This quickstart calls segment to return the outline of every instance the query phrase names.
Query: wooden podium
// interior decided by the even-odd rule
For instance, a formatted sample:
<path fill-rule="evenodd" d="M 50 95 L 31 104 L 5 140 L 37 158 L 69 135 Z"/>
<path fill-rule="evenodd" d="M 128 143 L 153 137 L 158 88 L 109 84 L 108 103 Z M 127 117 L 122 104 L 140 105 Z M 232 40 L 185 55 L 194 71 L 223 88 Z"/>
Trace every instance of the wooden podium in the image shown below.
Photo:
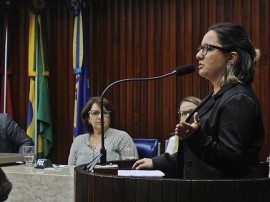
<path fill-rule="evenodd" d="M 230 202 L 266 202 L 270 201 L 270 179 L 268 178 L 229 180 L 185 180 L 170 178 L 164 178 L 132 177 L 120 177 L 114 174 L 107 174 L 95 172 L 88 172 L 83 169 L 84 165 L 75 167 L 75 201 L 80 202 L 97 202 L 101 201 L 106 202 L 146 202 L 150 201 L 157 202 L 172 202 L 176 201 L 183 202 L 215 202 L 219 201 Z M 123 162 L 119 162 L 122 166 Z"/>

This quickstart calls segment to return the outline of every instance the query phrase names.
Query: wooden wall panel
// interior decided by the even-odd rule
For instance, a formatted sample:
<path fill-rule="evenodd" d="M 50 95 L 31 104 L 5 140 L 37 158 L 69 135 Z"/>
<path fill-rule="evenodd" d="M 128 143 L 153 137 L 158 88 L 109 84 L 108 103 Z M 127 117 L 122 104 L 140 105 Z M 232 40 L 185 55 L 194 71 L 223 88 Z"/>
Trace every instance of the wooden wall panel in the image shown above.
<path fill-rule="evenodd" d="M 155 19 L 154 12 L 155 14 L 154 1 L 156 0 L 149 0 L 147 6 L 148 19 L 147 22 L 147 47 L 147 69 L 148 73 L 147 77 L 151 77 L 155 76 L 155 71 L 154 67 L 155 61 L 155 50 L 154 46 L 155 40 L 154 35 L 155 37 L 155 27 L 154 23 Z M 152 81 L 148 83 L 148 91 L 147 96 L 148 94 L 147 101 L 148 99 L 147 110 L 147 122 L 146 122 L 148 126 L 145 130 L 145 132 L 141 134 L 143 136 L 147 134 L 151 135 L 153 137 L 155 133 L 155 116 L 154 111 L 155 113 L 154 106 L 154 100 L 155 102 L 154 93 L 154 82 Z"/>
<path fill-rule="evenodd" d="M 88 0 L 87 5 L 87 14 L 89 38 L 89 62 L 90 92 L 91 96 L 100 95 L 109 84 L 117 80 L 126 78 L 159 76 L 173 71 L 176 66 L 193 63 L 197 65 L 196 55 L 198 46 L 209 26 L 217 22 L 227 21 L 242 24 L 250 34 L 253 42 L 261 51 L 261 59 L 257 66 L 257 74 L 253 86 L 261 103 L 266 134 L 263 148 L 261 152 L 261 159 L 265 160 L 269 153 L 269 118 L 270 114 L 269 101 L 269 54 L 270 50 L 269 5 L 269 0 L 136 0 Z M 116 112 L 116 122 L 115 127 L 126 131 L 133 137 L 158 138 L 164 148 L 164 142 L 170 132 L 174 131 L 174 126 L 178 120 L 176 114 L 178 103 L 185 95 L 193 95 L 203 98 L 212 90 L 212 85 L 206 80 L 200 77 L 197 71 L 193 74 L 180 77 L 175 76 L 155 81 L 122 83 L 110 89 L 105 95 L 114 105 Z M 50 68 L 49 86 L 50 90 L 54 140 L 55 144 L 49 157 L 56 163 L 66 163 L 70 146 L 73 140 L 72 136 L 75 80 L 72 67 L 73 14 L 66 7 L 66 0 L 56 1 L 48 0 L 45 14 L 46 38 L 48 42 L 48 52 Z M 10 46 L 12 47 L 10 63 L 14 68 L 13 80 L 14 119 L 26 130 L 26 125 L 29 84 L 29 79 L 27 73 L 28 55 L 27 57 L 28 45 L 29 6 L 26 1 L 19 1 L 18 5 L 10 16 L 11 35 L 12 39 Z"/>
<path fill-rule="evenodd" d="M 176 0 L 172 0 L 170 1 L 169 10 L 169 40 L 168 38 L 170 51 L 169 54 L 169 68 L 168 72 L 173 71 L 175 70 L 176 64 L 176 54 L 177 56 L 176 49 L 176 42 L 175 44 L 176 38 L 176 23 L 177 15 L 178 13 L 176 4 L 177 2 Z M 178 121 L 176 114 L 177 110 L 177 107 L 175 102 L 176 98 L 175 88 L 176 84 L 176 78 L 177 77 L 173 76 L 168 78 L 169 82 L 169 90 L 170 88 L 169 97 L 170 99 L 168 104 L 169 108 L 169 115 L 166 116 L 164 120 L 166 122 L 169 118 L 169 124 L 167 128 L 171 130 L 168 132 L 172 132 L 176 122 Z M 166 133 L 167 135 L 168 131 L 168 130 L 166 129 L 165 135 Z M 163 143 L 162 148 L 164 145 Z"/>
<path fill-rule="evenodd" d="M 270 41 L 269 39 L 270 35 L 269 30 L 270 32 L 269 23 L 268 24 L 270 16 L 269 9 L 270 4 L 269 1 L 265 1 L 261 2 L 261 9 L 260 13 L 262 19 L 260 23 L 259 32 L 263 34 L 263 38 L 267 40 L 259 40 L 259 47 L 261 51 L 261 56 L 259 61 L 260 72 L 259 72 L 261 77 L 260 82 L 260 98 L 261 108 L 263 112 L 263 117 L 265 129 L 265 134 L 266 134 L 263 148 L 261 152 L 262 156 L 267 155 L 269 152 L 270 145 L 269 124 L 270 120 L 269 119 L 270 114 L 269 97 L 270 97 L 269 90 L 269 64 L 270 52 L 269 54 Z"/>
<path fill-rule="evenodd" d="M 120 78 L 127 78 L 127 68 L 126 70 L 127 62 L 127 47 L 126 32 L 127 34 L 126 28 L 126 24 L 127 18 L 126 13 L 127 15 L 126 5 L 125 1 L 121 1 L 119 4 L 119 19 L 120 17 L 119 27 L 120 31 L 119 36 L 119 40 L 120 46 L 119 44 L 120 58 L 120 62 L 119 66 L 120 70 Z M 123 84 L 119 87 L 120 91 L 120 99 L 121 107 L 119 107 L 119 112 L 120 116 L 119 122 L 123 123 L 123 127 L 127 128 L 127 92 L 127 84 Z"/>

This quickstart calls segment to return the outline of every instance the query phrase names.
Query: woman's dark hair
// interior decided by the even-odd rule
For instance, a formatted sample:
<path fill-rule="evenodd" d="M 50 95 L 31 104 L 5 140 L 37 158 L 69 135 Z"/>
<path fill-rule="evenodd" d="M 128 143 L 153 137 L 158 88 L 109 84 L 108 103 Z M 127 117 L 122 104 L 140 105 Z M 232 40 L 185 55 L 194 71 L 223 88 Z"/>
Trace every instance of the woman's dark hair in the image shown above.
<path fill-rule="evenodd" d="M 251 41 L 246 30 L 241 26 L 236 24 L 228 23 L 217 23 L 208 29 L 216 32 L 219 42 L 225 50 L 225 54 L 230 54 L 230 52 L 237 52 L 237 59 L 234 63 L 227 66 L 227 71 L 221 80 L 220 85 L 228 84 L 243 83 L 247 84 L 252 83 L 254 78 L 256 61 L 259 59 L 259 50 L 256 50 Z"/>
<path fill-rule="evenodd" d="M 81 118 L 84 124 L 86 129 L 89 133 L 94 133 L 92 125 L 90 124 L 88 120 L 89 116 L 89 112 L 91 109 L 93 104 L 97 104 L 100 108 L 100 97 L 92 97 L 87 103 L 84 107 L 81 113 Z M 103 106 L 106 110 L 110 112 L 110 127 L 113 127 L 114 123 L 114 117 L 115 115 L 114 110 L 111 103 L 105 98 L 103 98 Z"/>

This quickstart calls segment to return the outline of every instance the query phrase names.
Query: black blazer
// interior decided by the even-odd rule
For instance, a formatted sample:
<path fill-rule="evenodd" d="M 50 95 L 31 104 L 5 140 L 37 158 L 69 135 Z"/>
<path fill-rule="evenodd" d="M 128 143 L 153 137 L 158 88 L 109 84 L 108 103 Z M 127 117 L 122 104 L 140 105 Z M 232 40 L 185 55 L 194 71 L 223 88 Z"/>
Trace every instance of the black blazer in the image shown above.
<path fill-rule="evenodd" d="M 219 92 L 215 95 L 208 95 L 186 120 L 192 124 L 194 114 L 197 110 L 200 118 L 200 128 L 190 137 L 180 142 L 177 154 L 173 155 L 165 154 L 159 157 L 153 158 L 153 164 L 156 169 L 161 169 L 165 171 L 169 171 L 176 170 L 180 178 L 191 179 L 210 179 L 233 178 L 249 178 L 261 176 L 259 155 L 259 151 L 263 143 L 264 131 L 260 107 L 259 103 L 250 85 L 236 84 L 238 85 L 229 85 L 223 86 Z"/>
<path fill-rule="evenodd" d="M 26 134 L 24 130 L 19 127 L 19 125 L 6 114 L 4 113 L 0 113 L 0 153 L 9 153 L 18 152 L 22 153 L 23 152 L 22 147 L 25 145 L 34 145 L 34 144 L 31 138 Z"/>

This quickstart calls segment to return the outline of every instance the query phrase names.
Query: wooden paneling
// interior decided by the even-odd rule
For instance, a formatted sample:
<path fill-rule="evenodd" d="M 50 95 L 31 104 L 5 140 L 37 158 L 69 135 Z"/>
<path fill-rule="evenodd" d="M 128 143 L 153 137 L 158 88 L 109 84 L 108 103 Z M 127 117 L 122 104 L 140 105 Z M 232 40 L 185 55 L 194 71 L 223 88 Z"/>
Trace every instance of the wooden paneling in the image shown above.
<path fill-rule="evenodd" d="M 266 134 L 264 145 L 261 152 L 261 160 L 265 160 L 269 153 L 269 95 L 269 35 L 269 0 L 263 0 L 161 0 L 88 0 L 87 5 L 87 14 L 89 38 L 89 62 L 90 92 L 91 96 L 101 95 L 106 86 L 117 80 L 126 78 L 159 76 L 173 71 L 175 67 L 190 63 L 197 64 L 196 56 L 197 48 L 209 26 L 217 22 L 228 21 L 241 24 L 247 29 L 255 46 L 261 50 L 261 59 L 257 66 L 257 74 L 253 86 L 261 103 Z M 116 112 L 116 128 L 127 131 L 132 137 L 158 138 L 164 148 L 164 142 L 168 134 L 173 131 L 177 121 L 176 110 L 179 101 L 186 95 L 193 95 L 203 98 L 212 90 L 212 86 L 204 79 L 200 77 L 197 71 L 193 74 L 180 77 L 174 76 L 157 81 L 124 83 L 111 88 L 105 95 L 114 105 Z M 72 134 L 75 80 L 72 67 L 73 15 L 67 8 L 64 0 L 58 1 L 49 0 L 44 14 L 50 70 L 49 86 L 50 90 L 54 140 L 54 147 L 49 157 L 56 163 L 67 163 L 70 146 L 73 140 Z M 27 109 L 29 88 L 29 79 L 27 73 L 28 55 L 27 57 L 28 45 L 29 6 L 26 1 L 19 1 L 18 5 L 10 16 L 11 43 L 10 62 L 14 69 L 12 79 L 12 85 L 14 105 L 14 119 L 26 130 Z"/>

